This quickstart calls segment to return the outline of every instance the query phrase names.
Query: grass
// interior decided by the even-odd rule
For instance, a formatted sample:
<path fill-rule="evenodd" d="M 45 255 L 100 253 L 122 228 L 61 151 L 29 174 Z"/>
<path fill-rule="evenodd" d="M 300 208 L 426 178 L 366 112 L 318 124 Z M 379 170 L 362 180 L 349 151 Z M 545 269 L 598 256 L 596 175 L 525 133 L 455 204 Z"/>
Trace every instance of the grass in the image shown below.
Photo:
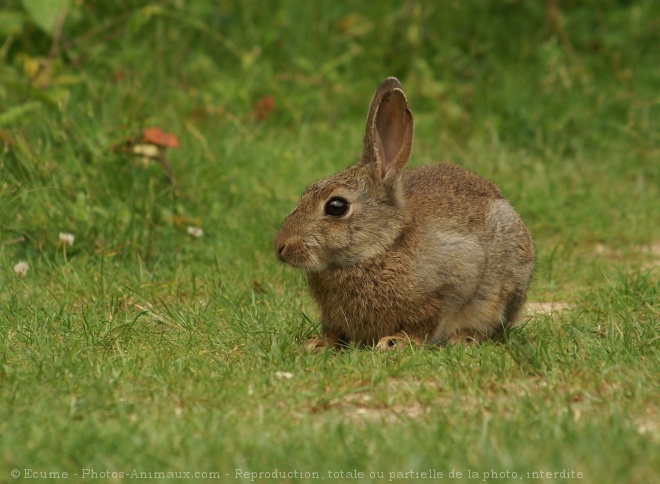
<path fill-rule="evenodd" d="M 570 482 L 581 482 L 652 483 L 660 476 L 658 242 L 660 238 L 660 106 L 656 46 L 660 40 L 657 1 L 608 2 L 597 13 L 588 2 L 564 2 L 553 24 L 543 2 L 353 2 L 206 3 L 81 2 L 71 5 L 61 31 L 41 29 L 19 1 L 0 8 L 6 41 L 0 47 L 0 395 L 0 481 L 10 480 L 11 471 L 67 474 L 75 481 L 96 476 L 114 482 L 144 472 L 148 480 L 161 480 L 159 472 L 217 472 L 223 479 L 266 482 L 270 476 L 247 473 L 281 471 L 278 481 L 307 482 L 316 476 L 335 481 L 417 480 Z M 533 315 L 501 343 L 384 353 L 352 349 L 322 356 L 303 353 L 302 342 L 317 331 L 317 311 L 306 292 L 303 275 L 276 263 L 271 238 L 307 183 L 351 164 L 358 155 L 367 105 L 378 82 L 392 73 L 402 80 L 417 122 L 413 164 L 450 160 L 494 180 L 518 209 L 534 236 L 539 259 L 529 301 L 568 303 L 569 310 Z M 174 178 L 156 161 L 145 165 L 123 147 L 147 126 L 175 133 L 182 145 L 166 153 Z M 59 242 L 59 231 L 76 235 L 72 247 Z M 29 271 L 19 279 L 12 268 L 23 260 Z M 190 237 L 187 226 L 203 227 L 203 237 Z"/>

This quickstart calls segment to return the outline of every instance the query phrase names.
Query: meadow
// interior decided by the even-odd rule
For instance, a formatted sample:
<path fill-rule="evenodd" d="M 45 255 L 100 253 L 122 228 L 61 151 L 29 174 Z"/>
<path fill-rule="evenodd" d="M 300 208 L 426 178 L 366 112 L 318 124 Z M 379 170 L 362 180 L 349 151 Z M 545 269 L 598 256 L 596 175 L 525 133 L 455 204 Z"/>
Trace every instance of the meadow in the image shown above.
<path fill-rule="evenodd" d="M 660 3 L 654 0 L 481 1 L 198 1 L 73 1 L 7 0 L 0 11 L 0 483 L 45 476 L 54 480 L 154 481 L 331 482 L 549 482 L 656 483 L 660 477 L 660 117 Z M 304 340 L 318 333 L 318 312 L 306 290 L 304 274 L 277 262 L 272 245 L 274 234 L 308 183 L 352 164 L 359 155 L 368 102 L 379 81 L 392 74 L 402 81 L 416 122 L 412 165 L 451 161 L 494 181 L 522 216 L 535 240 L 537 262 L 525 320 L 500 342 L 383 352 L 354 348 L 315 355 L 303 351 Z M 154 136 L 165 146 L 144 148 Z"/>

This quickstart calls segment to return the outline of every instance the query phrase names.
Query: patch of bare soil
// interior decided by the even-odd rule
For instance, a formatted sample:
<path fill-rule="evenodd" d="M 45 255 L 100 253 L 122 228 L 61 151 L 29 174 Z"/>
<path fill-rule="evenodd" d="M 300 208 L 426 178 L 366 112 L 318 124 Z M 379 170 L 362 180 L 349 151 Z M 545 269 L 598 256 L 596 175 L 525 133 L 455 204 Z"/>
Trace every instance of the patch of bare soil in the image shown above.
<path fill-rule="evenodd" d="M 349 419 L 355 422 L 378 420 L 388 423 L 394 423 L 406 419 L 412 419 L 422 417 L 430 411 L 430 407 L 419 402 L 395 403 L 386 405 L 377 401 L 369 393 L 352 393 L 332 400 L 328 403 L 328 407 L 338 409 Z M 405 382 L 397 382 L 396 387 L 407 386 Z"/>
<path fill-rule="evenodd" d="M 567 302 L 557 301 L 553 301 L 549 302 L 528 302 L 525 307 L 527 316 L 531 316 L 546 315 L 559 313 L 563 311 L 572 309 L 576 306 Z"/>
<path fill-rule="evenodd" d="M 643 264 L 642 269 L 651 271 L 660 268 L 660 241 L 656 241 L 648 246 L 642 248 L 642 252 L 646 254 L 651 259 Z"/>
<path fill-rule="evenodd" d="M 614 249 L 601 243 L 597 244 L 593 250 L 592 255 L 597 257 L 601 257 L 609 260 L 623 262 L 635 262 L 641 265 L 641 269 L 645 271 L 654 271 L 660 268 L 660 241 L 654 241 L 647 245 L 639 245 L 632 248 L 632 250 L 623 251 L 618 249 Z"/>

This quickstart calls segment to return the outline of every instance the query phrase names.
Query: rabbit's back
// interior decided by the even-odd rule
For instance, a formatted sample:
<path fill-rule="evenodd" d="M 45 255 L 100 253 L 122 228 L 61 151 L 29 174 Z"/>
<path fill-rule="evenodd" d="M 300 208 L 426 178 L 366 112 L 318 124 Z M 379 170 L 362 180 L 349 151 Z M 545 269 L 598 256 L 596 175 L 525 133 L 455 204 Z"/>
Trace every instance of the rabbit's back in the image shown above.
<path fill-rule="evenodd" d="M 417 167 L 406 170 L 402 174 L 405 197 L 418 221 L 431 225 L 440 224 L 439 228 L 450 228 L 461 232 L 474 233 L 484 227 L 490 205 L 493 201 L 504 199 L 497 187 L 489 181 L 470 171 L 453 164 L 441 163 L 441 164 Z"/>

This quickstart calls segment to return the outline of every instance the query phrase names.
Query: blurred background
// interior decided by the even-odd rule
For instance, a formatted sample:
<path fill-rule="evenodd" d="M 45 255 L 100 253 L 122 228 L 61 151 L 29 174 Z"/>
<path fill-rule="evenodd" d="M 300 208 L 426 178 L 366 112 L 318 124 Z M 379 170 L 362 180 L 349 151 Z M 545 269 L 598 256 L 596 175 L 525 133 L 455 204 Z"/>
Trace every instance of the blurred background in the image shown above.
<path fill-rule="evenodd" d="M 58 244 L 52 234 L 62 230 L 78 234 L 76 248 L 159 260 L 159 253 L 175 254 L 174 261 L 228 253 L 227 260 L 270 253 L 270 237 L 305 185 L 352 163 L 359 154 L 365 112 L 372 93 L 382 79 L 393 74 L 401 79 L 417 122 L 413 165 L 451 160 L 496 181 L 525 217 L 542 249 L 603 242 L 619 244 L 654 238 L 648 224 L 657 218 L 655 197 L 659 170 L 660 4 L 655 0 L 347 1 L 180 1 L 5 0 L 0 8 L 0 111 L 2 225 L 5 240 L 25 240 L 6 249 L 12 257 L 26 257 Z M 151 157 L 138 158 L 145 128 L 174 138 L 178 148 L 163 146 Z M 190 251 L 185 228 L 199 225 L 217 239 L 210 245 Z"/>
<path fill-rule="evenodd" d="M 213 108 L 238 115 L 246 114 L 262 96 L 273 96 L 276 121 L 295 125 L 315 117 L 331 120 L 364 111 L 365 97 L 384 76 L 397 75 L 414 96 L 416 111 L 442 113 L 442 131 L 450 130 L 456 136 L 492 124 L 506 140 L 527 148 L 538 145 L 538 137 L 571 137 L 593 142 L 609 128 L 598 117 L 622 124 L 641 121 L 646 110 L 655 108 L 652 101 L 658 81 L 657 56 L 659 7 L 652 1 L 615 0 L 455 1 L 326 2 L 322 1 L 161 1 L 7 0 L 0 10 L 0 34 L 2 38 L 2 102 L 5 111 L 20 100 L 48 103 L 79 102 L 108 105 L 125 113 L 125 119 L 162 116 L 173 110 L 175 119 L 219 115 Z M 4 114 L 3 124 L 24 121 L 27 114 Z"/>

